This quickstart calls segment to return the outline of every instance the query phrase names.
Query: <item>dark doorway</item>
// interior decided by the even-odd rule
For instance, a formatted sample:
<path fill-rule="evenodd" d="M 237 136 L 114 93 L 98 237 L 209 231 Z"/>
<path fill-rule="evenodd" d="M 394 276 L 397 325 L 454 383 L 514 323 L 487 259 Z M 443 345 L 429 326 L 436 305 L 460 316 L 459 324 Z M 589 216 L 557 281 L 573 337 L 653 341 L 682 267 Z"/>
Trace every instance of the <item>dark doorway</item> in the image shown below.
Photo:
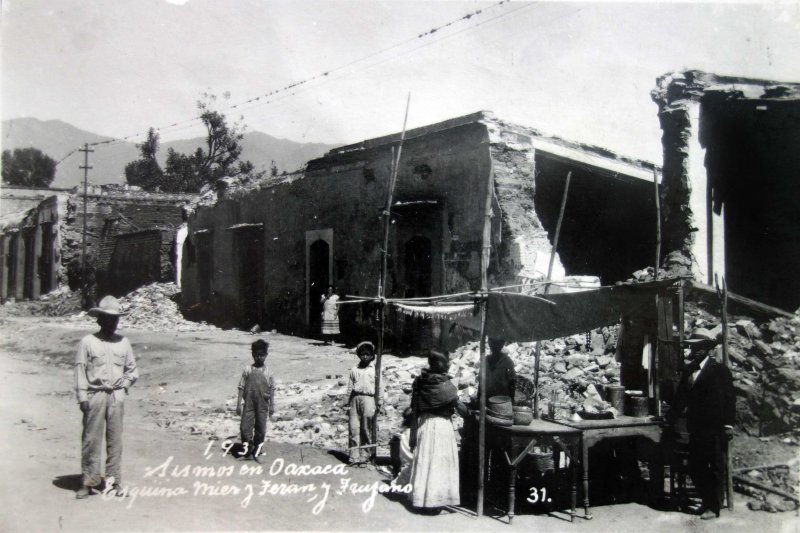
<path fill-rule="evenodd" d="M 23 230 L 24 252 L 25 261 L 24 264 L 24 273 L 23 298 L 28 299 L 32 299 L 35 297 L 33 289 L 33 283 L 35 274 L 35 260 L 36 252 L 34 248 L 34 230 L 30 229 Z"/>
<path fill-rule="evenodd" d="M 330 248 L 328 243 L 323 240 L 318 240 L 311 244 L 309 251 L 309 295 L 309 331 L 311 335 L 318 335 L 321 331 L 321 315 L 322 309 L 321 298 L 325 293 L 330 282 L 329 274 L 330 256 Z"/>
<path fill-rule="evenodd" d="M 238 261 L 239 297 L 241 308 L 240 322 L 243 327 L 249 328 L 257 324 L 263 327 L 264 297 L 263 285 L 264 281 L 264 259 L 263 255 L 264 245 L 263 231 L 261 226 L 237 229 L 235 239 L 235 251 Z"/>
<path fill-rule="evenodd" d="M 212 291 L 213 258 L 212 247 L 212 236 L 208 233 L 196 234 L 196 238 L 197 282 L 198 293 L 198 297 L 201 308 L 205 311 L 210 311 Z"/>
<path fill-rule="evenodd" d="M 417 235 L 412 238 L 406 243 L 404 251 L 405 267 L 406 297 L 422 297 L 431 296 L 432 292 L 432 247 L 431 240 L 425 236 Z"/>
<path fill-rule="evenodd" d="M 18 237 L 18 233 L 15 233 L 10 236 L 6 258 L 7 283 L 6 298 L 16 298 L 15 288 L 16 286 L 17 268 Z"/>
<path fill-rule="evenodd" d="M 39 270 L 40 284 L 40 290 L 41 294 L 46 294 L 55 288 L 55 283 L 53 279 L 54 261 L 54 245 L 55 237 L 52 223 L 46 223 L 42 225 L 42 241 Z"/>

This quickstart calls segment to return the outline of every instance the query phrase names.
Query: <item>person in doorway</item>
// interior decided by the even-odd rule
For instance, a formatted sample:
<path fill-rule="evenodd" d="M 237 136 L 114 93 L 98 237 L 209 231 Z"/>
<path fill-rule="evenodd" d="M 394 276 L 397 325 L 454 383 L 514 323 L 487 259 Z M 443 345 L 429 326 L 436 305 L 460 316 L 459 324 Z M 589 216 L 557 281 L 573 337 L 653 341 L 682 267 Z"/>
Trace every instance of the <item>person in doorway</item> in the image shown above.
<path fill-rule="evenodd" d="M 410 446 L 414 453 L 410 482 L 412 486 L 411 501 L 412 505 L 428 514 L 437 514 L 444 506 L 460 504 L 459 464 L 457 443 L 451 418 L 455 410 L 462 416 L 466 416 L 468 410 L 458 399 L 457 390 L 447 373 L 449 369 L 449 357 L 444 353 L 433 351 L 428 356 L 429 368 L 414 380 L 412 387 L 412 426 Z"/>
<path fill-rule="evenodd" d="M 732 376 L 728 368 L 714 360 L 710 353 L 718 343 L 718 337 L 706 328 L 696 328 L 684 343 L 689 348 L 689 355 L 685 361 L 684 373 L 676 393 L 675 406 L 670 410 L 669 417 L 673 423 L 680 417 L 685 416 L 689 439 L 689 474 L 703 502 L 699 512 L 701 518 L 707 520 L 719 517 L 725 483 L 725 454 L 728 441 L 732 438 L 735 419 L 735 393 Z"/>
<path fill-rule="evenodd" d="M 369 447 L 373 444 L 372 440 L 373 424 L 376 407 L 375 400 L 375 347 L 370 341 L 363 341 L 356 346 L 356 354 L 359 360 L 358 364 L 351 369 L 348 382 L 348 391 L 349 461 L 351 465 L 363 465 L 374 457 L 374 448 Z"/>
<path fill-rule="evenodd" d="M 82 450 L 81 454 L 82 476 L 82 485 L 75 495 L 79 499 L 86 498 L 103 483 L 101 468 L 102 444 L 105 436 L 106 444 L 105 482 L 116 495 L 124 495 L 122 486 L 121 465 L 123 445 L 123 427 L 124 401 L 129 388 L 138 380 L 138 372 L 130 341 L 116 332 L 120 318 L 123 314 L 119 301 L 112 296 L 106 296 L 87 313 L 91 316 L 96 317 L 99 331 L 83 338 L 80 342 L 75 361 L 75 383 L 77 399 L 83 415 Z"/>
<path fill-rule="evenodd" d="M 327 292 L 321 298 L 322 307 L 321 326 L 321 332 L 323 340 L 326 345 L 333 342 L 336 336 L 340 333 L 339 329 L 338 302 L 339 298 L 332 285 L 327 287 Z"/>
<path fill-rule="evenodd" d="M 239 382 L 236 414 L 241 415 L 240 430 L 244 457 L 250 457 L 257 461 L 266 436 L 267 419 L 274 414 L 274 376 L 265 362 L 268 355 L 269 345 L 265 340 L 260 339 L 253 342 L 251 346 L 251 354 L 254 362 L 244 368 Z"/>

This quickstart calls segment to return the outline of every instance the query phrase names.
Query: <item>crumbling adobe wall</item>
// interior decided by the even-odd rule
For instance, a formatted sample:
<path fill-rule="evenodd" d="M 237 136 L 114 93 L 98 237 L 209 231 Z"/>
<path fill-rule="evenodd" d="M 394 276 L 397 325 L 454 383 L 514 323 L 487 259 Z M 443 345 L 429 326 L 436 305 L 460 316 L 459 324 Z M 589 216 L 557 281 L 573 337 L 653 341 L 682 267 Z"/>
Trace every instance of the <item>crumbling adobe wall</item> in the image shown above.
<path fill-rule="evenodd" d="M 496 225 L 501 221 L 502 232 L 499 239 L 495 239 L 493 254 L 494 261 L 490 262 L 490 286 L 502 286 L 543 280 L 546 276 L 552 247 L 548 234 L 535 210 L 534 201 L 536 167 L 534 150 L 529 133 L 508 124 L 496 120 L 488 123 L 491 145 L 491 154 L 493 163 L 495 195 L 499 210 L 493 219 L 493 236 L 497 234 Z M 564 278 L 565 272 L 557 253 L 552 279 Z"/>
<path fill-rule="evenodd" d="M 393 143 L 391 139 L 332 151 L 327 156 L 310 162 L 302 175 L 288 176 L 279 183 L 237 184 L 217 194 L 211 205 L 200 205 L 189 219 L 189 247 L 197 244 L 197 230 L 207 231 L 214 257 L 212 300 L 202 315 L 220 325 L 235 325 L 242 316 L 233 232 L 227 228 L 239 223 L 263 223 L 265 325 L 288 332 L 305 333 L 306 293 L 306 231 L 332 229 L 333 281 L 340 295 L 377 295 L 383 234 L 382 213 L 387 197 Z M 433 294 L 455 289 L 474 290 L 479 288 L 483 212 L 490 168 L 488 138 L 485 125 L 472 121 L 422 133 L 411 131 L 405 141 L 394 194 L 395 202 L 434 202 L 424 212 L 431 224 L 422 228 L 406 208 L 393 209 L 386 296 L 406 296 L 404 242 L 397 242 L 417 232 L 432 240 Z M 201 306 L 197 265 L 184 256 L 184 304 L 188 309 Z"/>
<path fill-rule="evenodd" d="M 689 145 L 693 135 L 698 135 L 692 129 L 691 111 L 713 76 L 697 71 L 690 71 L 684 74 L 675 73 L 659 77 L 656 82 L 656 87 L 651 93 L 652 100 L 658 105 L 658 116 L 662 131 L 662 142 L 663 152 L 661 206 L 662 214 L 662 249 L 666 252 L 678 251 L 688 257 L 692 257 L 695 240 L 696 217 L 702 217 L 705 213 L 692 213 L 688 203 L 692 189 L 689 168 Z"/>
<path fill-rule="evenodd" d="M 87 196 L 87 261 L 91 263 L 91 270 L 88 275 L 90 285 L 98 277 L 102 278 L 106 273 L 111 256 L 115 236 L 122 233 L 159 227 L 176 228 L 183 222 L 182 214 L 183 208 L 194 196 L 189 194 L 172 194 L 131 191 L 106 192 L 94 187 Z M 67 280 L 72 289 L 79 289 L 81 276 L 80 268 L 82 251 L 83 215 L 83 192 L 70 195 L 66 201 L 65 215 L 61 220 L 60 229 L 62 273 L 65 269 Z"/>

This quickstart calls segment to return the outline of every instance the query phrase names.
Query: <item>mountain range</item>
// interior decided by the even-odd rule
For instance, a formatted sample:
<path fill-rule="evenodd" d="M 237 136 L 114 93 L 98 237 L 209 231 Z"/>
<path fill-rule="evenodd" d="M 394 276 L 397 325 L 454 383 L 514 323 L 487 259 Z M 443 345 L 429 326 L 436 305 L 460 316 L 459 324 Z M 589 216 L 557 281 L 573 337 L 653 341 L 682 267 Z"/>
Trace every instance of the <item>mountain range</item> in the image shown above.
<path fill-rule="evenodd" d="M 111 138 L 79 129 L 58 119 L 44 121 L 33 118 L 20 118 L 2 121 L 2 137 L 0 141 L 3 150 L 33 147 L 38 149 L 57 161 L 84 144 L 105 141 Z M 254 131 L 245 133 L 242 143 L 242 159 L 251 161 L 257 169 L 270 170 L 272 160 L 280 171 L 292 171 L 301 168 L 307 161 L 321 156 L 337 145 L 317 143 L 301 143 L 274 137 L 265 133 Z M 89 154 L 89 182 L 94 184 L 125 183 L 124 170 L 126 164 L 139 158 L 139 152 L 135 143 L 122 141 L 93 147 L 94 152 Z M 84 164 L 84 154 L 76 151 L 57 166 L 56 175 L 51 188 L 70 188 L 83 183 L 83 170 L 78 167 Z M 205 138 L 200 137 L 161 143 L 158 158 L 163 168 L 168 148 L 173 148 L 178 152 L 188 154 L 205 145 Z"/>

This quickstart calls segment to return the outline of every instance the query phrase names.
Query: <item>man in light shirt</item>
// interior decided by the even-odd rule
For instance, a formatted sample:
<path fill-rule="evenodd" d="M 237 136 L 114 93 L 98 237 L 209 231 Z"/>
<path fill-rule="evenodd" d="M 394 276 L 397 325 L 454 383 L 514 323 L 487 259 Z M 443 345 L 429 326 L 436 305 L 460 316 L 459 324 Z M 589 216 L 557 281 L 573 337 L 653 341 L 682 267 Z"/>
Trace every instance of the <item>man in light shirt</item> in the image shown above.
<path fill-rule="evenodd" d="M 88 312 L 90 316 L 96 317 L 100 330 L 83 338 L 80 343 L 75 362 L 75 381 L 77 400 L 83 415 L 82 452 L 82 485 L 75 495 L 79 499 L 87 498 L 94 489 L 99 489 L 103 481 L 101 462 L 103 441 L 105 436 L 107 456 L 105 467 L 106 482 L 117 495 L 123 495 L 121 469 L 124 400 L 128 390 L 138 378 L 138 372 L 130 343 L 126 338 L 116 334 L 119 318 L 123 313 L 118 300 L 112 296 L 106 296 L 100 300 L 99 304 Z"/>
<path fill-rule="evenodd" d="M 685 363 L 685 372 L 677 392 L 673 416 L 680 416 L 685 413 L 689 435 L 689 469 L 691 478 L 702 500 L 701 518 L 705 520 L 719 517 L 725 480 L 725 453 L 728 441 L 732 438 L 735 419 L 735 393 L 732 376 L 728 368 L 714 360 L 710 353 L 719 341 L 714 332 L 698 327 L 684 343 L 690 351 Z"/>

